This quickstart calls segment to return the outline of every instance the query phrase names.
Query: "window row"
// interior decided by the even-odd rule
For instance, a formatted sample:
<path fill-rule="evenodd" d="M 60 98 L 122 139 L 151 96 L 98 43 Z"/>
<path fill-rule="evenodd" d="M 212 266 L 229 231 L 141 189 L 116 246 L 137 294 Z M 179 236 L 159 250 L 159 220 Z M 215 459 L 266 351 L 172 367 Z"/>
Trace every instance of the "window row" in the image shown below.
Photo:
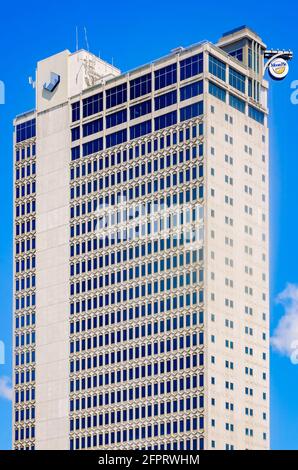
<path fill-rule="evenodd" d="M 32 194 L 35 194 L 36 190 L 36 182 L 34 181 L 32 181 L 25 184 L 23 184 L 20 186 L 16 186 L 15 192 L 16 196 L 16 199 L 23 197 L 28 196 Z"/>
<path fill-rule="evenodd" d="M 167 414 L 178 413 L 182 413 L 186 411 L 193 411 L 204 407 L 204 395 L 196 395 L 189 397 L 169 400 L 165 402 L 156 403 L 139 406 L 133 406 L 115 411 L 108 411 L 104 413 L 89 414 L 86 416 L 72 417 L 70 420 L 70 431 L 90 429 L 117 423 L 133 421 L 141 419 L 146 419 L 154 417 L 159 417 Z M 27 411 L 26 416 L 30 415 Z"/>
<path fill-rule="evenodd" d="M 143 285 L 115 290 L 105 294 L 100 294 L 91 298 L 84 298 L 80 300 L 71 301 L 70 306 L 70 313 L 71 315 L 106 307 L 117 304 L 128 302 L 132 300 L 136 300 L 146 296 L 147 295 L 156 295 L 159 291 L 154 292 L 151 285 L 150 294 L 146 294 L 146 284 Z M 167 310 L 181 308 L 204 302 L 204 290 L 198 290 L 198 292 L 184 294 L 180 294 L 179 297 L 173 294 L 172 297 L 166 300 Z M 164 289 L 163 293 L 167 293 Z"/>
<path fill-rule="evenodd" d="M 103 446 L 114 445 L 117 443 L 122 443 L 122 447 L 124 442 L 132 440 L 134 441 L 139 439 L 140 433 L 140 428 L 135 428 L 135 434 L 138 438 L 127 439 L 127 431 L 123 431 L 123 436 L 121 431 L 102 434 L 94 434 L 70 439 L 70 450 L 75 450 L 90 448 L 96 448 Z M 159 443 L 154 444 L 143 447 L 138 447 L 138 449 L 157 450 L 204 450 L 204 437 L 189 439 L 185 438 L 178 441 L 171 438 L 170 442 L 163 443 L 161 440 L 161 436 L 159 436 Z M 149 424 L 148 431 L 152 435 L 151 427 Z"/>
<path fill-rule="evenodd" d="M 107 109 L 117 106 L 127 101 L 128 97 L 128 87 L 130 91 L 130 99 L 134 99 L 152 92 L 152 77 L 150 72 L 141 76 L 108 89 L 105 92 L 105 104 Z M 181 81 L 199 74 L 203 73 L 203 53 L 200 53 L 180 61 L 180 79 Z M 177 62 L 160 68 L 154 71 L 154 84 L 156 90 L 169 86 L 177 82 Z M 83 118 L 103 111 L 103 105 L 104 95 L 102 91 L 92 96 L 83 99 L 82 107 L 83 109 Z M 74 122 L 80 119 L 80 102 L 76 102 L 72 104 L 72 121 Z M 20 130 L 17 126 L 17 137 Z"/>
<path fill-rule="evenodd" d="M 151 260 L 146 261 L 141 264 L 137 264 L 129 267 L 123 266 L 116 271 L 112 271 L 99 276 L 97 271 L 96 273 L 96 277 L 81 280 L 80 283 L 84 283 L 78 289 L 83 292 L 85 289 L 92 290 L 92 284 L 96 283 L 97 288 L 107 287 L 118 283 L 162 273 L 174 269 L 174 270 L 187 266 L 183 254 L 171 256 L 157 260 Z M 81 273 L 82 272 L 90 272 L 93 270 L 98 271 L 98 269 L 104 267 L 97 258 L 93 258 L 93 262 L 91 259 L 76 263 L 71 265 L 70 273 L 72 277 Z M 181 269 L 180 270 L 180 276 L 184 276 L 188 279 L 187 283 L 191 283 L 191 278 L 197 282 L 202 282 L 204 277 L 204 271 L 201 269 L 190 272 L 183 273 Z M 177 284 L 184 282 L 182 278 L 178 282 L 177 271 L 174 274 L 173 278 L 176 277 Z M 35 278 L 34 280 L 34 287 L 35 285 Z M 19 288 L 19 283 L 17 285 Z"/>
<path fill-rule="evenodd" d="M 131 175 L 128 179 L 136 178 L 147 174 L 151 174 L 154 171 L 162 170 L 166 168 L 172 168 L 182 163 L 185 163 L 198 156 L 202 156 L 203 148 L 203 144 L 198 144 L 191 147 L 186 147 L 178 151 L 168 153 L 167 155 L 163 154 L 158 157 L 156 155 L 149 157 L 147 161 L 135 162 L 129 168 L 126 164 L 124 169 L 119 167 L 118 170 L 124 171 Z M 71 168 L 71 181 L 89 175 L 93 175 L 100 171 L 112 168 L 115 164 L 115 160 L 107 158 L 96 159 L 87 163 L 83 162 L 81 164 Z"/>
<path fill-rule="evenodd" d="M 108 406 L 116 404 L 139 400 L 144 398 L 159 397 L 163 395 L 200 388 L 204 387 L 204 375 L 196 373 L 191 375 L 181 376 L 178 378 L 172 378 L 165 380 L 160 380 L 157 382 L 151 382 L 140 385 L 125 387 L 117 390 L 111 388 L 103 393 L 95 393 L 79 397 L 74 397 L 70 399 L 70 412 L 79 411 L 83 411 L 87 409 L 96 408 L 96 409 L 102 406 Z"/>
<path fill-rule="evenodd" d="M 24 332 L 15 335 L 15 346 L 16 348 L 21 347 L 33 345 L 35 344 L 36 338 L 35 331 L 28 331 L 30 332 L 22 333 Z"/>
<path fill-rule="evenodd" d="M 136 326 L 133 328 L 118 330 L 116 334 L 114 331 L 103 334 L 93 334 L 92 337 L 84 338 L 78 338 L 70 341 L 70 353 L 73 354 L 78 352 L 82 352 L 107 346 L 119 343 L 123 344 L 128 341 L 132 341 L 137 340 L 141 338 L 145 338 L 147 339 L 152 336 L 160 333 L 156 332 L 149 328 L 152 325 L 149 323 L 146 329 L 144 324 L 142 327 Z M 200 345 L 204 343 L 204 336 L 203 332 L 198 332 L 199 341 L 198 342 Z M 197 333 L 194 333 L 195 337 L 197 336 Z M 180 336 L 181 341 L 183 337 L 184 336 Z"/>
<path fill-rule="evenodd" d="M 192 181 L 196 181 L 204 176 L 204 166 L 201 164 L 182 169 L 179 171 L 171 171 L 171 173 L 162 173 L 157 180 L 157 175 L 154 175 L 154 168 L 149 165 L 146 169 L 151 170 L 151 180 L 129 187 L 127 191 L 128 200 L 134 200 L 142 196 L 146 196 L 164 189 L 169 188 L 188 183 Z M 71 187 L 70 193 L 71 199 L 85 195 L 96 191 L 107 190 L 121 184 L 125 184 L 136 180 L 137 178 L 138 170 L 124 170 L 117 173 L 111 173 L 105 177 L 101 177 L 75 187 Z M 124 191 L 122 191 L 123 201 L 125 201 Z M 30 221 L 28 221 L 26 225 L 30 227 Z M 99 205 L 97 209 L 104 209 Z M 150 176 L 149 174 L 145 176 Z"/>
<path fill-rule="evenodd" d="M 35 350 L 30 350 L 32 351 L 27 351 L 15 354 L 15 364 L 17 367 L 20 366 L 27 365 L 35 362 Z"/>
<path fill-rule="evenodd" d="M 21 385 L 36 381 L 35 380 L 35 369 L 28 369 L 25 371 L 17 371 L 15 374 L 15 385 Z"/>
<path fill-rule="evenodd" d="M 203 134 L 203 122 L 197 125 L 186 126 L 178 131 L 174 129 L 166 135 L 161 135 L 157 137 L 148 138 L 146 142 L 139 144 L 135 142 L 133 146 L 117 150 L 116 154 L 114 153 L 109 154 L 102 158 L 105 162 L 105 168 L 131 160 L 150 153 L 160 151 L 166 148 L 185 142 L 185 140 L 193 139 Z M 74 161 L 80 158 L 81 154 L 79 145 L 71 149 L 71 160 Z"/>
<path fill-rule="evenodd" d="M 186 432 L 191 430 L 191 421 L 192 423 L 192 430 L 197 430 L 199 424 L 199 429 L 204 429 L 204 419 L 203 415 L 198 417 L 188 418 L 181 418 L 179 421 L 179 431 L 178 428 L 178 421 L 175 420 L 175 418 L 165 424 L 161 423 L 160 426 L 160 433 L 156 434 L 159 435 L 170 434 L 180 432 Z M 104 415 L 100 414 L 96 420 L 97 425 L 93 426 L 92 421 L 84 418 L 78 418 L 74 421 L 72 418 L 70 421 L 70 432 L 88 429 L 95 427 L 99 428 L 106 425 L 122 423 L 116 419 L 113 413 L 111 416 L 115 419 L 110 419 L 108 412 Z M 141 438 L 144 439 L 152 437 L 150 433 L 146 435 L 145 426 L 141 429 L 144 429 L 144 434 L 141 433 Z M 128 421 L 126 415 L 125 417 L 124 423 Z M 157 424 L 155 424 L 153 428 L 157 428 Z M 185 430 L 184 423 L 186 421 L 186 428 Z M 164 425 L 166 429 L 162 429 Z M 95 414 L 94 416 L 96 419 L 97 417 Z M 151 427 L 150 424 L 147 429 Z M 135 409 L 138 410 L 140 409 L 138 408 Z M 136 411 L 137 415 L 138 411 Z"/>
<path fill-rule="evenodd" d="M 26 159 L 27 158 L 34 157 L 36 154 L 36 144 L 31 144 L 33 145 L 27 145 L 21 148 L 17 148 L 16 151 L 16 162 L 22 161 Z"/>
<path fill-rule="evenodd" d="M 21 204 L 16 205 L 15 209 L 15 213 L 16 217 L 18 217 L 31 214 L 35 212 L 36 210 L 36 202 L 33 198 L 33 200 L 25 202 L 24 202 Z"/>
<path fill-rule="evenodd" d="M 16 261 L 15 268 L 16 273 L 23 272 L 28 270 L 35 269 L 36 265 L 36 260 L 35 256 L 31 256 L 31 257 L 24 258 Z"/>
<path fill-rule="evenodd" d="M 70 335 L 81 333 L 93 331 L 97 329 L 124 322 L 130 321 L 131 326 L 130 326 L 129 331 L 134 328 L 132 321 L 146 316 L 145 305 L 144 308 L 139 306 L 132 307 L 128 309 L 124 309 L 103 314 L 98 314 L 91 317 L 78 319 L 70 322 Z M 204 323 L 204 311 L 194 311 L 172 316 L 165 319 L 150 321 L 140 326 L 139 323 L 134 327 L 140 329 L 140 333 L 143 337 L 143 333 L 145 329 L 147 335 L 162 333 L 179 329 L 190 328 Z M 120 330 L 117 330 L 116 334 L 118 335 Z"/>
<path fill-rule="evenodd" d="M 30 237 L 32 238 L 28 238 L 20 240 L 19 240 L 15 243 L 16 255 L 18 255 L 22 253 L 27 253 L 32 250 L 35 250 L 36 248 L 36 241 L 35 237 Z"/>
<path fill-rule="evenodd" d="M 191 286 L 203 281 L 203 270 L 199 271 L 201 272 L 193 271 L 190 273 L 183 273 L 167 277 L 159 278 L 155 280 L 150 277 L 145 284 L 140 285 L 141 291 L 146 291 L 148 296 L 159 292 L 163 292 L 171 289 L 175 290 L 179 288 Z M 115 277 L 111 276 L 111 282 L 109 282 L 109 277 L 93 277 L 92 279 L 82 280 L 70 284 L 70 297 L 101 289 L 105 289 L 109 287 L 113 287 L 119 284 L 129 282 L 132 280 L 136 281 L 141 278 L 145 278 L 148 276 L 144 274 L 144 276 L 133 277 L 130 279 L 124 277 L 119 280 Z M 26 307 L 32 306 L 26 303 L 31 303 L 33 306 L 33 299 L 28 299 L 28 295 L 25 300 L 24 296 L 19 301 L 19 308 L 25 308 L 21 305 L 26 304 Z M 113 278 L 115 282 L 112 282 Z"/>
<path fill-rule="evenodd" d="M 25 166 L 17 167 L 15 171 L 15 177 L 16 181 L 27 177 L 34 176 L 36 173 L 36 163 L 34 162 Z"/>

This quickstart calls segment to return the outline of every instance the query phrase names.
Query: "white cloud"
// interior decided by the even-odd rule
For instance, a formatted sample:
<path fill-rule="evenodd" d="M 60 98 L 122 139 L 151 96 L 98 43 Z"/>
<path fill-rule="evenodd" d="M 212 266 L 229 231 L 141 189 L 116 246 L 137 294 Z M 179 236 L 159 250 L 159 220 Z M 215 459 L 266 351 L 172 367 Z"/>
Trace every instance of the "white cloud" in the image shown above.
<path fill-rule="evenodd" d="M 6 376 L 2 376 L 1 378 L 0 376 L 0 398 L 4 398 L 8 400 L 12 400 L 13 392 L 11 384 L 11 380 L 10 378 Z"/>
<path fill-rule="evenodd" d="M 271 343 L 274 349 L 282 354 L 291 358 L 292 362 L 297 363 L 298 339 L 298 285 L 288 284 L 285 290 L 278 295 L 277 302 L 284 306 L 284 314 L 280 319 L 271 339 Z"/>

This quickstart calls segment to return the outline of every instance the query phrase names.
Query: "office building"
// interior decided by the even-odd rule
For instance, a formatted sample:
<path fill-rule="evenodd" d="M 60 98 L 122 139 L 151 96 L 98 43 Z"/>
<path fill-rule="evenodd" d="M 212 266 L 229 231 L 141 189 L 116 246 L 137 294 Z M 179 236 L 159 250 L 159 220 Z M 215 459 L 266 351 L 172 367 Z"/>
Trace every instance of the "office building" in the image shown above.
<path fill-rule="evenodd" d="M 14 139 L 15 290 L 14 331 L 14 449 L 267 449 L 269 445 L 269 397 L 268 134 L 267 81 L 263 79 L 265 45 L 256 33 L 244 26 L 224 34 L 216 45 L 206 41 L 187 47 L 176 48 L 164 57 L 125 73 L 83 49 L 72 54 L 67 50 L 37 63 L 35 110 L 16 116 Z"/>

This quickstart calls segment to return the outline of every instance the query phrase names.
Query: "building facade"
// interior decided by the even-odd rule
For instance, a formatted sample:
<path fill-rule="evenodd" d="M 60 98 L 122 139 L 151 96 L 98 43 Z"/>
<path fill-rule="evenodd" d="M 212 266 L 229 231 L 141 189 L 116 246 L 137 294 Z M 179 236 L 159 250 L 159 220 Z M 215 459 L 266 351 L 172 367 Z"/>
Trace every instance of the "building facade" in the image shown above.
<path fill-rule="evenodd" d="M 267 83 L 263 78 L 265 45 L 257 34 L 245 26 L 224 34 L 216 45 L 206 41 L 190 47 L 175 49 L 167 56 L 124 74 L 114 67 L 85 51 L 59 53 L 38 63 L 36 77 L 36 110 L 17 116 L 14 123 L 15 170 L 14 191 L 15 240 L 14 383 L 14 449 L 269 449 L 268 162 Z"/>

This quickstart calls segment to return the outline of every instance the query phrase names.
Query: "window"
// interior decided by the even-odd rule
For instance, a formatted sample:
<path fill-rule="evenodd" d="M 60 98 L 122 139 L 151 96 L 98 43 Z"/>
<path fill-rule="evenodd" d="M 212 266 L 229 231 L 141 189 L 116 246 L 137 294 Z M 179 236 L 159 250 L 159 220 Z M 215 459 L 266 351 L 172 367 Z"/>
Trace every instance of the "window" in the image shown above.
<path fill-rule="evenodd" d="M 201 54 L 198 54 L 180 61 L 180 80 L 183 80 L 203 72 L 203 53 L 199 53 Z"/>
<path fill-rule="evenodd" d="M 87 98 L 83 99 L 83 118 L 97 113 L 102 111 L 103 107 L 103 95 L 102 93 L 98 93 L 98 94 L 91 96 Z"/>
<path fill-rule="evenodd" d="M 225 102 L 226 100 L 226 91 L 222 88 L 218 86 L 212 82 L 209 82 L 209 93 L 221 100 Z"/>
<path fill-rule="evenodd" d="M 36 134 L 36 121 L 37 120 L 33 119 L 16 126 L 16 141 L 17 143 L 31 138 L 35 136 Z"/>
<path fill-rule="evenodd" d="M 71 160 L 73 161 L 79 158 L 80 158 L 80 146 L 76 146 L 76 147 L 71 148 Z"/>
<path fill-rule="evenodd" d="M 106 106 L 108 109 L 123 103 L 127 101 L 127 85 L 128 84 L 124 83 L 122 84 L 114 87 L 106 91 Z"/>
<path fill-rule="evenodd" d="M 243 62 L 243 48 L 239 48 L 239 49 L 232 51 L 229 52 L 229 56 L 230 54 L 233 58 L 234 57 L 241 62 Z"/>
<path fill-rule="evenodd" d="M 240 111 L 243 113 L 245 113 L 245 102 L 239 98 L 234 95 L 230 94 L 229 97 L 229 102 L 230 106 L 231 106 Z"/>
<path fill-rule="evenodd" d="M 248 48 L 248 67 L 251 68 L 252 68 L 252 49 L 250 48 Z"/>
<path fill-rule="evenodd" d="M 76 127 L 71 129 L 71 140 L 74 141 L 79 139 L 80 137 L 80 127 L 78 126 Z"/>
<path fill-rule="evenodd" d="M 176 103 L 177 101 L 177 90 L 175 90 L 170 92 L 169 92 L 159 96 L 155 97 L 155 110 L 158 110 Z"/>
<path fill-rule="evenodd" d="M 103 130 L 103 118 L 99 118 L 99 119 L 94 120 L 87 123 L 83 125 L 83 137 L 85 137 L 101 131 Z"/>
<path fill-rule="evenodd" d="M 264 113 L 261 111 L 257 109 L 252 106 L 249 106 L 248 109 L 248 113 L 249 117 L 250 117 L 256 121 L 262 124 L 264 124 Z"/>
<path fill-rule="evenodd" d="M 109 128 L 118 125 L 127 121 L 127 110 L 125 109 L 106 116 L 106 128 Z"/>
<path fill-rule="evenodd" d="M 177 123 L 177 113 L 175 110 L 174 112 L 168 113 L 161 116 L 155 118 L 155 130 L 159 130 Z"/>
<path fill-rule="evenodd" d="M 245 93 L 245 76 L 234 69 L 230 67 L 229 72 L 229 84 L 233 87 L 240 91 L 240 92 Z"/>
<path fill-rule="evenodd" d="M 172 64 L 155 71 L 155 90 L 157 90 L 170 85 L 177 82 L 177 64 L 175 63 L 173 64 Z"/>
<path fill-rule="evenodd" d="M 147 134 L 151 132 L 151 120 L 149 120 L 144 122 L 143 122 L 134 126 L 130 127 L 130 139 L 138 138 L 139 137 L 143 135 Z"/>
<path fill-rule="evenodd" d="M 79 101 L 77 102 L 72 104 L 72 122 L 76 121 L 80 119 L 80 103 Z"/>
<path fill-rule="evenodd" d="M 215 57 L 209 54 L 209 72 L 220 79 L 224 81 L 226 81 L 226 64 Z"/>
<path fill-rule="evenodd" d="M 106 136 L 106 147 L 108 148 L 113 146 L 118 145 L 122 143 L 127 141 L 127 131 L 128 130 L 124 129 L 123 130 L 110 134 Z"/>
<path fill-rule="evenodd" d="M 147 74 L 137 78 L 130 81 L 130 98 L 131 100 L 137 98 L 146 94 L 150 93 L 152 88 L 151 83 L 151 73 Z"/>
<path fill-rule="evenodd" d="M 180 88 L 180 99 L 181 101 L 194 97 L 203 93 L 203 79 L 199 81 L 195 82 Z"/>
<path fill-rule="evenodd" d="M 89 155 L 102 150 L 103 148 L 103 138 L 99 138 L 94 140 L 83 144 L 83 156 Z"/>
<path fill-rule="evenodd" d="M 146 100 L 148 101 L 145 101 L 130 107 L 130 119 L 135 119 L 146 114 L 151 113 L 151 100 Z"/>
<path fill-rule="evenodd" d="M 201 102 L 195 103 L 193 104 L 180 109 L 180 121 L 184 121 L 200 115 L 203 114 L 203 101 L 199 101 Z"/>

